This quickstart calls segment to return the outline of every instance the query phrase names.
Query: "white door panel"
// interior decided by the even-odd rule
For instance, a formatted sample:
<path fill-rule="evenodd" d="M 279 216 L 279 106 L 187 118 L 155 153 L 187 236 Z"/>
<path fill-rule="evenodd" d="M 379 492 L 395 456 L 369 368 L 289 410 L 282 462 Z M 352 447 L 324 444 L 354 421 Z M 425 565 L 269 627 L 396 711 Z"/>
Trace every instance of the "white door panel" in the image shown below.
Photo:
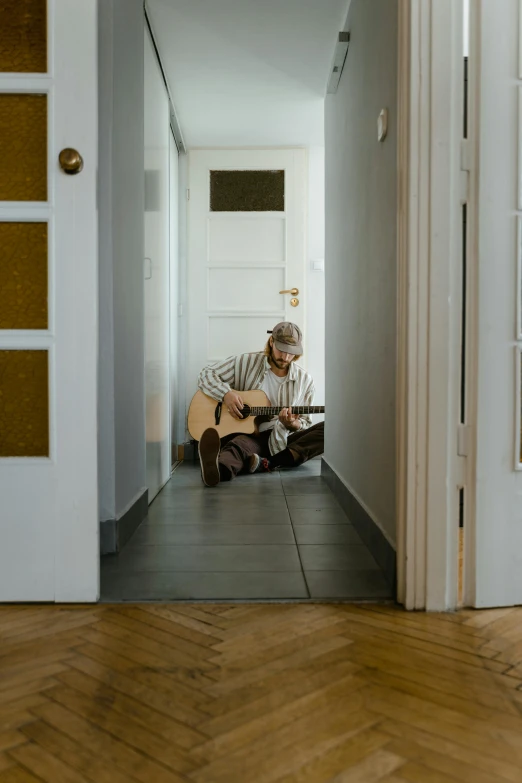
<path fill-rule="evenodd" d="M 480 101 L 478 116 L 473 119 L 480 144 L 477 171 L 478 210 L 476 228 L 478 235 L 478 345 L 477 446 L 475 585 L 474 604 L 479 607 L 522 604 L 522 467 L 520 437 L 521 392 L 520 388 L 522 336 L 520 332 L 521 315 L 520 240 L 517 245 L 517 212 L 522 211 L 522 199 L 516 200 L 522 184 L 519 152 L 522 148 L 522 116 L 519 110 L 521 106 L 522 72 L 518 64 L 522 49 L 519 30 L 519 0 L 478 0 L 472 3 L 470 67 L 477 82 Z M 474 38 L 476 27 L 480 15 L 480 33 Z M 474 61 L 480 62 L 480 71 L 474 69 Z"/>
<path fill-rule="evenodd" d="M 213 267 L 208 269 L 208 278 L 207 287 L 209 300 L 208 305 L 209 311 L 218 311 L 223 308 L 230 312 L 244 310 L 254 303 L 254 295 L 251 293 L 255 291 L 255 306 L 258 311 L 274 313 L 283 310 L 285 305 L 284 296 L 278 293 L 285 286 L 285 267 L 273 268 L 254 267 L 250 268 L 226 267 Z"/>
<path fill-rule="evenodd" d="M 189 153 L 188 256 L 188 346 L 187 401 L 197 389 L 197 377 L 204 364 L 238 353 L 262 350 L 268 337 L 267 332 L 280 320 L 291 320 L 304 329 L 306 293 L 305 288 L 306 217 L 305 212 L 306 188 L 306 155 L 304 150 L 197 150 Z M 210 172 L 215 171 L 246 171 L 284 171 L 284 208 L 280 211 L 210 211 Z M 299 290 L 297 308 L 291 305 L 292 295 L 278 293 L 291 287 Z"/>
<path fill-rule="evenodd" d="M 208 223 L 209 251 L 208 256 L 209 264 L 232 263 L 245 266 L 254 264 L 259 265 L 284 264 L 286 260 L 285 245 L 286 217 L 282 216 L 275 219 L 264 215 L 254 219 L 239 215 L 209 216 Z"/>
<path fill-rule="evenodd" d="M 0 223 L 40 224 L 48 229 L 47 258 L 48 321 L 41 326 L 26 328 L 22 322 L 11 328 L 0 329 L 0 391 L 4 409 L 0 411 L 0 601 L 96 601 L 99 593 L 99 549 L 97 471 L 97 226 L 96 197 L 97 153 L 97 3 L 93 0 L 56 0 L 47 4 L 48 56 L 47 72 L 0 75 L 0 101 L 11 93 L 23 98 L 37 95 L 46 96 L 47 116 L 42 127 L 47 127 L 47 193 L 26 201 L 22 193 L 0 203 Z M 24 144 L 44 139 L 40 159 L 45 166 L 45 134 L 37 122 L 12 115 L 13 127 L 30 136 Z M 65 146 L 77 149 L 84 161 L 83 170 L 75 175 L 66 175 L 58 165 L 58 155 Z M 22 286 L 34 274 L 35 246 L 29 247 Z M 46 444 L 35 447 L 34 430 L 40 429 Z M 37 407 L 43 418 L 35 426 L 32 415 Z M 34 158 L 28 180 L 38 163 Z M 24 165 L 25 146 L 18 168 Z M 17 251 L 9 263 L 18 263 Z M 12 369 L 20 361 L 15 378 Z M 1 143 L 6 155 L 6 136 Z"/>

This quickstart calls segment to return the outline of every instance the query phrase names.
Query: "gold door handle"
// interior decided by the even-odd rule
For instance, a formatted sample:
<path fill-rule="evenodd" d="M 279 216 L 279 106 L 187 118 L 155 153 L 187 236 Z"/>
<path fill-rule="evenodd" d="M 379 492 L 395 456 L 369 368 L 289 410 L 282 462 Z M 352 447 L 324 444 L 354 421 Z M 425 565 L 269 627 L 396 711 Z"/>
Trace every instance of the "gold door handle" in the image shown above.
<path fill-rule="evenodd" d="M 77 174 L 82 171 L 84 162 L 82 157 L 77 150 L 70 148 L 64 148 L 59 155 L 59 162 L 60 166 L 65 173 L 71 175 Z"/>
<path fill-rule="evenodd" d="M 293 288 L 288 290 L 283 290 L 278 293 L 283 294 L 290 294 L 295 297 L 296 296 L 299 294 L 299 290 L 297 288 Z"/>

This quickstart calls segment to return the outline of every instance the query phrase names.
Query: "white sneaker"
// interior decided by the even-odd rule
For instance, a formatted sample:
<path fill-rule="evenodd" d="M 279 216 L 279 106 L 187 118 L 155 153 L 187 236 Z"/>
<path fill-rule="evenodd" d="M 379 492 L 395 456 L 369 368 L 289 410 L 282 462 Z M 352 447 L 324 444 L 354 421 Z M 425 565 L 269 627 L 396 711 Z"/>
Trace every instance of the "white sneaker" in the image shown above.
<path fill-rule="evenodd" d="M 248 464 L 248 472 L 252 474 L 258 472 L 270 472 L 269 461 L 265 458 L 261 458 L 258 454 L 254 454 L 249 457 Z"/>

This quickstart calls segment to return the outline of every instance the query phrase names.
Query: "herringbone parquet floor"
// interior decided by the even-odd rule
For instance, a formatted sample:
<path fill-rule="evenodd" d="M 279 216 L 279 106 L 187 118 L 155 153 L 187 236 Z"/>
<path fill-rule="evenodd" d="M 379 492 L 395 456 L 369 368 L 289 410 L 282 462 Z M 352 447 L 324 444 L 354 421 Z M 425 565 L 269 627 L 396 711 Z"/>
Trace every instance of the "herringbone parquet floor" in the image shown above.
<path fill-rule="evenodd" d="M 455 615 L 408 614 L 389 606 L 333 605 L 147 605 L 135 606 L 51 607 L 0 607 L 0 783 L 133 783 L 174 783 L 184 781 L 199 783 L 405 783 L 520 783 L 522 779 L 522 610 L 464 611 Z"/>

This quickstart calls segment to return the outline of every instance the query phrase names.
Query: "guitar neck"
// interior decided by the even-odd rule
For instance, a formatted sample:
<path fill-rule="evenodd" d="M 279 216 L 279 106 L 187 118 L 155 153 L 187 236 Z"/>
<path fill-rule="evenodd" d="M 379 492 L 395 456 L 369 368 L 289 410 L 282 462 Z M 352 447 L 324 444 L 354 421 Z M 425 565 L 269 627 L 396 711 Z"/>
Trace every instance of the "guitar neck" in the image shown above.
<path fill-rule="evenodd" d="M 279 407 L 271 407 L 257 406 L 251 408 L 251 415 L 256 416 L 269 416 L 278 415 L 287 406 Z M 323 406 L 292 406 L 292 414 L 300 415 L 324 413 L 326 408 Z"/>

